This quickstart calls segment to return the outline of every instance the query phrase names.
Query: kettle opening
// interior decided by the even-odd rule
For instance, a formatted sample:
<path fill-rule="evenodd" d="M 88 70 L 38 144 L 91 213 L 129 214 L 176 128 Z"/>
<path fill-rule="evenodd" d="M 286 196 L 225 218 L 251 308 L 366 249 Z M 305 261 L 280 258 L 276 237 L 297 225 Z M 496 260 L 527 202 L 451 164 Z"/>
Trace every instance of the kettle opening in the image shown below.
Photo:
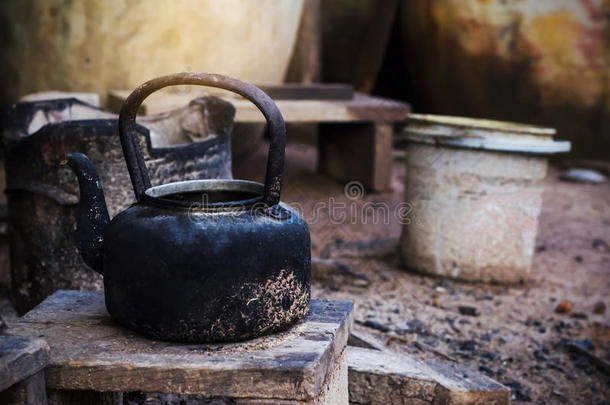
<path fill-rule="evenodd" d="M 195 204 L 202 209 L 209 208 L 214 208 L 233 207 L 237 205 L 244 206 L 256 204 L 263 200 L 264 187 L 262 183 L 244 180 L 223 180 L 200 180 L 182 181 L 149 188 L 145 191 L 146 199 L 159 204 L 192 208 Z"/>

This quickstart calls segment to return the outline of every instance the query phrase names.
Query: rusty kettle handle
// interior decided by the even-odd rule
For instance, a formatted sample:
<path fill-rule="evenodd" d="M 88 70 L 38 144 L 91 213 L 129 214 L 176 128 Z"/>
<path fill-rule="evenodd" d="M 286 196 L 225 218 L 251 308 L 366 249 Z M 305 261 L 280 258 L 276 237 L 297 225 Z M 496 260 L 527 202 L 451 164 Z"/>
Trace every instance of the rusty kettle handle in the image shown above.
<path fill-rule="evenodd" d="M 151 187 L 148 172 L 137 137 L 136 128 L 136 114 L 142 102 L 152 93 L 162 88 L 175 85 L 201 85 L 220 88 L 234 92 L 246 98 L 256 105 L 266 118 L 270 142 L 265 179 L 264 194 L 264 202 L 269 206 L 279 204 L 285 156 L 286 133 L 284 120 L 278 108 L 272 99 L 260 89 L 253 85 L 227 76 L 206 73 L 184 72 L 155 78 L 141 85 L 132 92 L 125 101 L 121 109 L 119 117 L 119 132 L 123 151 L 136 197 L 140 201 L 146 189 Z"/>

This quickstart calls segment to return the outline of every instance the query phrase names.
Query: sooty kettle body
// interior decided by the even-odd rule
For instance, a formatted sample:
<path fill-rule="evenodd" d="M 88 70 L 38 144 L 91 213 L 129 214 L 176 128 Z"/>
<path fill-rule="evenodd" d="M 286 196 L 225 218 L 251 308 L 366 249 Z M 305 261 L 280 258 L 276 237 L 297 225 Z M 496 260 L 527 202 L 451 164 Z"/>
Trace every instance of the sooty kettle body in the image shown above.
<path fill-rule="evenodd" d="M 106 207 L 102 188 L 96 170 L 85 155 L 75 153 L 68 156 L 67 163 L 79 179 L 80 199 L 75 236 L 82 256 L 87 264 L 104 276 L 105 301 L 108 312 L 121 324 L 156 339 L 189 342 L 237 341 L 283 330 L 302 318 L 308 312 L 310 296 L 310 238 L 307 224 L 298 212 L 279 200 L 284 166 L 285 128 L 283 119 L 275 103 L 257 87 L 225 76 L 202 73 L 180 73 L 154 79 L 140 86 L 126 100 L 119 115 L 119 131 L 123 150 L 137 202 L 110 220 Z M 138 108 L 148 95 L 168 85 L 209 85 L 233 91 L 250 100 L 261 110 L 267 121 L 270 142 L 265 184 L 242 180 L 193 180 L 152 186 L 137 138 L 135 118 Z"/>

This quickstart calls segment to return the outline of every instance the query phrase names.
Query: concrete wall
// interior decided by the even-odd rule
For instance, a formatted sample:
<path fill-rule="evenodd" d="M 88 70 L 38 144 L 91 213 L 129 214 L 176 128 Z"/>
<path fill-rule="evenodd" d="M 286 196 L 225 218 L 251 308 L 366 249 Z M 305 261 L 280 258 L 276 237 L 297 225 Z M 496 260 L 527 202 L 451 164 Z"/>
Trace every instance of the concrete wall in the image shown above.
<path fill-rule="evenodd" d="M 103 105 L 108 89 L 131 89 L 146 80 L 160 75 L 187 70 L 220 73 L 259 83 L 277 84 L 282 82 L 292 52 L 304 0 L 131 0 L 14 0 L 0 2 L 0 99 L 1 103 L 14 102 L 24 94 L 46 90 L 100 92 Z"/>

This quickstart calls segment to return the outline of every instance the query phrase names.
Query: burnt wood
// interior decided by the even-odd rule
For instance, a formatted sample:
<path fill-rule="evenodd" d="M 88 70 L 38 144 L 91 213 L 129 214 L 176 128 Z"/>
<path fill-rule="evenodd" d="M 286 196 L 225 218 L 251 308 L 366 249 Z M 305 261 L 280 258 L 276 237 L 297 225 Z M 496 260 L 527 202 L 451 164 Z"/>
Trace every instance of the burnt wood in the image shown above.
<path fill-rule="evenodd" d="M 51 360 L 46 371 L 47 385 L 50 390 L 91 390 L 101 392 L 154 392 L 201 395 L 206 397 L 253 398 L 275 401 L 309 401 L 319 397 L 331 372 L 345 349 L 352 322 L 353 303 L 344 301 L 312 300 L 308 315 L 289 330 L 278 334 L 238 343 L 208 344 L 183 344 L 151 340 L 118 325 L 105 310 L 103 292 L 83 291 L 59 291 L 12 325 L 12 333 L 17 335 L 42 334 L 51 348 Z"/>
<path fill-rule="evenodd" d="M 8 108 L 5 118 L 4 133 L 5 160 L 10 231 L 10 257 L 13 299 L 18 313 L 23 314 L 58 289 L 100 289 L 102 285 L 101 277 L 86 266 L 78 251 L 72 232 L 76 225 L 77 205 L 79 198 L 78 183 L 69 168 L 59 164 L 72 152 L 86 153 L 99 170 L 101 183 L 107 192 L 106 201 L 111 218 L 134 202 L 128 175 L 119 140 L 117 116 L 93 107 L 75 99 L 61 99 L 19 103 Z M 230 178 L 232 174 L 230 140 L 234 113 L 234 109 L 229 103 L 213 97 L 204 97 L 189 105 L 189 100 L 177 110 L 142 120 L 150 129 L 141 125 L 135 127 L 153 185 L 178 180 L 205 178 Z M 175 144 L 153 147 L 152 135 L 163 138 L 172 135 L 176 140 Z M 197 133 L 192 127 L 203 128 L 203 133 Z"/>

